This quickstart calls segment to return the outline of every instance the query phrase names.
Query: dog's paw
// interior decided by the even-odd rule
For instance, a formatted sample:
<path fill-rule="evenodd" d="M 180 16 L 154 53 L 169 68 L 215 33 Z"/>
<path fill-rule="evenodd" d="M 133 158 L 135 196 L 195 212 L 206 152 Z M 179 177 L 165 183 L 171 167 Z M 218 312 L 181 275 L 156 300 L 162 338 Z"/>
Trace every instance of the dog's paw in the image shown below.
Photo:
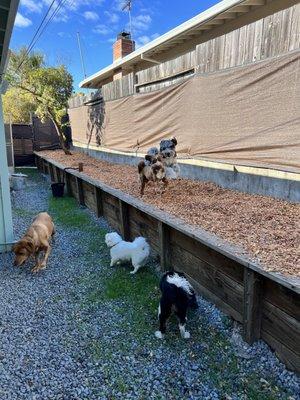
<path fill-rule="evenodd" d="M 130 271 L 131 276 L 132 275 L 136 274 L 137 270 L 134 269 L 133 271 Z"/>
<path fill-rule="evenodd" d="M 164 338 L 164 334 L 160 331 L 156 331 L 155 333 L 155 337 L 159 339 L 163 339 Z"/>
<path fill-rule="evenodd" d="M 191 332 L 185 331 L 183 335 L 181 336 L 185 339 L 190 339 L 191 336 L 190 333 Z"/>

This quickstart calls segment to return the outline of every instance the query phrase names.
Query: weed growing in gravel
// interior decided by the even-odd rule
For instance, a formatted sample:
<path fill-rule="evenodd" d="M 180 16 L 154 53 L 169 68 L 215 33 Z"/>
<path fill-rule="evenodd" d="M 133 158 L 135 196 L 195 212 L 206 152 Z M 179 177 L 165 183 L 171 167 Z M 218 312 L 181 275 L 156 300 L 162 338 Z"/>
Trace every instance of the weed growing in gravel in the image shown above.
<path fill-rule="evenodd" d="M 49 212 L 53 218 L 55 223 L 62 225 L 66 228 L 70 228 L 85 229 L 85 225 L 90 225 L 90 217 L 79 208 L 75 199 L 71 197 L 55 198 L 51 196 L 49 199 Z"/>
<path fill-rule="evenodd" d="M 30 211 L 25 209 L 19 208 L 14 208 L 13 211 L 14 215 L 24 218 L 28 217 L 33 218 L 36 214 L 36 212 L 34 211 Z"/>

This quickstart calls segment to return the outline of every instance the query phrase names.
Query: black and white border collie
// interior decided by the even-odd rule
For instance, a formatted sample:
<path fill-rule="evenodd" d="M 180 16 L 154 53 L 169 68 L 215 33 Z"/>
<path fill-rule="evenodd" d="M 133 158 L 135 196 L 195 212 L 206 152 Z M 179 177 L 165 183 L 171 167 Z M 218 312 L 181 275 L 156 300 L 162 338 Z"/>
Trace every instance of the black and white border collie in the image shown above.
<path fill-rule="evenodd" d="M 179 321 L 179 328 L 181 336 L 185 339 L 190 338 L 190 333 L 185 330 L 185 326 L 187 318 L 186 317 L 188 307 L 196 308 L 198 307 L 195 293 L 191 285 L 186 278 L 184 274 L 176 271 L 168 271 L 162 276 L 160 283 L 160 289 L 162 293 L 158 310 L 159 330 L 155 332 L 155 337 L 162 339 L 166 331 L 166 323 L 173 309 Z"/>

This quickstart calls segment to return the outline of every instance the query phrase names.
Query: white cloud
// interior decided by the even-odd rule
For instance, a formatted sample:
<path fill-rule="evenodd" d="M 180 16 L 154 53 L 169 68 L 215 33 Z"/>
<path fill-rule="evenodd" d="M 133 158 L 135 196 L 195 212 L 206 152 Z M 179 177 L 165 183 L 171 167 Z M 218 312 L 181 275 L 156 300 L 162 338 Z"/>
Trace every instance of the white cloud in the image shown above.
<path fill-rule="evenodd" d="M 101 35 L 106 35 L 110 33 L 111 33 L 111 29 L 105 25 L 104 24 L 100 24 L 96 26 L 93 30 L 93 32 Z"/>
<path fill-rule="evenodd" d="M 43 7 L 43 3 L 42 2 L 38 2 L 33 0 L 21 0 L 20 5 L 24 7 L 28 12 L 35 13 L 39 13 L 41 12 Z"/>
<path fill-rule="evenodd" d="M 108 22 L 113 24 L 117 24 L 118 23 L 120 18 L 118 14 L 112 12 L 106 11 L 104 13 L 107 18 Z"/>
<path fill-rule="evenodd" d="M 114 3 L 113 8 L 117 11 L 122 11 L 123 8 L 126 2 L 125 0 L 115 0 Z"/>
<path fill-rule="evenodd" d="M 20 13 L 18 12 L 16 16 L 15 22 L 15 26 L 23 28 L 32 25 L 32 21 L 29 19 L 25 17 Z"/>
<path fill-rule="evenodd" d="M 155 33 L 151 35 L 150 36 L 146 35 L 139 36 L 136 40 L 136 48 L 137 48 L 141 47 L 155 39 L 160 36 L 158 33 Z"/>
<path fill-rule="evenodd" d="M 142 14 L 132 18 L 132 29 L 137 32 L 140 31 L 144 31 L 148 30 L 152 21 L 152 19 L 150 15 L 146 14 Z"/>
<path fill-rule="evenodd" d="M 98 14 L 96 12 L 92 11 L 85 11 L 83 15 L 86 20 L 97 21 L 99 18 Z"/>
<path fill-rule="evenodd" d="M 71 38 L 71 37 L 70 33 L 65 32 L 61 31 L 62 32 L 58 32 L 57 35 L 62 38 Z"/>
<path fill-rule="evenodd" d="M 102 5 L 105 0 L 68 0 L 62 3 L 65 4 L 60 8 L 58 13 L 56 17 L 54 19 L 56 22 L 61 21 L 65 22 L 66 21 L 71 17 L 71 13 L 70 12 L 78 11 L 81 7 L 88 6 L 98 6 Z M 51 4 L 53 0 L 42 0 L 42 4 L 43 3 L 48 6 Z M 53 6 L 52 10 L 55 10 L 58 5 L 60 4 L 60 0 L 56 0 Z"/>

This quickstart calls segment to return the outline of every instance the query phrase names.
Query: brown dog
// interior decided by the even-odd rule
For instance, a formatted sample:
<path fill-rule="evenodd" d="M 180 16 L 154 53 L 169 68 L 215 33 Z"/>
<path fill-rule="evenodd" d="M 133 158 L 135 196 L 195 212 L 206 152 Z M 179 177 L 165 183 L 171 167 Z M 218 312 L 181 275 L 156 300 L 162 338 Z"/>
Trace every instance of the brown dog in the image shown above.
<path fill-rule="evenodd" d="M 55 232 L 55 228 L 52 220 L 48 213 L 42 212 L 37 215 L 34 220 L 32 224 L 28 229 L 25 234 L 13 247 L 13 251 L 16 257 L 13 265 L 20 266 L 28 260 L 30 256 L 34 257 L 36 263 L 32 271 L 34 273 L 46 268 L 46 265 L 51 249 L 49 242 L 51 238 Z M 42 262 L 39 258 L 41 252 L 45 252 Z"/>
<path fill-rule="evenodd" d="M 166 176 L 166 171 L 160 157 L 154 157 L 149 155 L 145 155 L 145 160 L 140 161 L 138 165 L 138 170 L 140 179 L 141 187 L 141 197 L 144 193 L 145 185 L 150 181 L 155 182 L 162 181 L 164 184 L 164 190 L 168 184 Z"/>

